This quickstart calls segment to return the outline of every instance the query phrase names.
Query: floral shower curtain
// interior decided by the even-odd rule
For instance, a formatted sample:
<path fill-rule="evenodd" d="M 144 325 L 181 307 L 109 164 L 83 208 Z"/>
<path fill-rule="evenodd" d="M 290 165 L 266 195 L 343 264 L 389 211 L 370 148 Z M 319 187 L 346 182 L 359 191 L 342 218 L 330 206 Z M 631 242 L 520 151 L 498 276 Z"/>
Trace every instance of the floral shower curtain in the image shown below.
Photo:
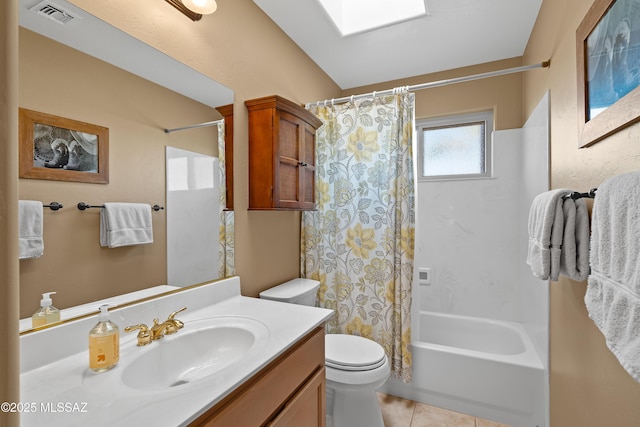
<path fill-rule="evenodd" d="M 375 96 L 338 105 L 322 105 L 309 109 L 325 123 L 316 133 L 316 165 L 317 211 L 303 213 L 301 243 L 301 269 L 303 276 L 321 281 L 318 305 L 335 310 L 335 315 L 328 324 L 328 332 L 358 335 L 373 339 L 384 347 L 395 376 L 406 382 L 411 380 L 410 326 L 411 292 L 413 273 L 415 215 L 414 206 L 413 134 L 414 122 L 414 95 L 404 90 L 388 96 Z"/>
<path fill-rule="evenodd" d="M 226 211 L 226 168 L 225 145 L 225 132 L 224 121 L 218 124 L 218 143 L 219 183 L 220 187 L 219 196 L 219 203 L 220 211 L 218 212 L 219 218 L 219 248 L 218 252 L 219 268 L 219 278 L 229 277 L 235 275 L 234 254 L 234 211 Z"/>

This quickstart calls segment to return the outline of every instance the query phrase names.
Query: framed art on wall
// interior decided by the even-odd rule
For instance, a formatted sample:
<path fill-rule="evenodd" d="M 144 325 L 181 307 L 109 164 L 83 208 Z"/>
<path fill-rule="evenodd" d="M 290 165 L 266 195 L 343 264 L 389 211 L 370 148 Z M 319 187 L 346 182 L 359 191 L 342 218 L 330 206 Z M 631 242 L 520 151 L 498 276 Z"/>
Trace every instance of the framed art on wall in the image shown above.
<path fill-rule="evenodd" d="M 105 184 L 109 182 L 108 173 L 108 129 L 104 127 L 30 110 L 19 108 L 19 178 L 25 178 Z"/>
<path fill-rule="evenodd" d="M 579 147 L 589 146 L 640 120 L 640 4 L 634 0 L 596 0 L 576 31 L 577 53 L 578 87 L 579 141 Z"/>

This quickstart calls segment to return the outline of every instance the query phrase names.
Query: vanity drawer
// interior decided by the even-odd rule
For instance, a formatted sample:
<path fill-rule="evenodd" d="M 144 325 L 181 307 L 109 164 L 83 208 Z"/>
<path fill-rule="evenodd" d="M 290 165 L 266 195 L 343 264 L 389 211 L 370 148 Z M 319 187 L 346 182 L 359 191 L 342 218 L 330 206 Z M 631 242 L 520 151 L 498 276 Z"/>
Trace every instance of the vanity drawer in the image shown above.
<path fill-rule="evenodd" d="M 305 383 L 301 389 L 290 399 L 286 405 L 273 421 L 269 422 L 266 427 L 297 427 L 301 426 L 310 427 L 320 427 L 325 425 L 325 400 L 326 374 L 323 366 L 309 381 Z"/>
<path fill-rule="evenodd" d="M 290 349 L 250 379 L 191 424 L 192 427 L 200 426 L 223 427 L 231 426 L 240 427 L 262 426 L 267 425 L 280 427 L 289 425 L 294 426 L 288 420 L 292 422 L 302 419 L 318 420 L 319 424 L 308 424 L 324 426 L 325 394 L 324 351 L 324 325 L 309 333 Z"/>

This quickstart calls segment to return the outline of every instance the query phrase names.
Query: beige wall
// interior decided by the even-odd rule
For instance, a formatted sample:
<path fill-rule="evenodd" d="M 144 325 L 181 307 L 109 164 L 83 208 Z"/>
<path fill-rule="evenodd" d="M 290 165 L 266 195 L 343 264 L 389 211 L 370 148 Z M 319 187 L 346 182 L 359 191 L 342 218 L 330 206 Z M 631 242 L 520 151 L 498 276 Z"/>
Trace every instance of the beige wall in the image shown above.
<path fill-rule="evenodd" d="M 550 89 L 551 109 L 551 188 L 573 188 L 584 191 L 597 186 L 604 180 L 615 175 L 640 168 L 640 126 L 636 125 L 588 148 L 578 150 L 578 129 L 575 31 L 592 4 L 593 0 L 573 0 L 557 1 L 545 0 L 523 61 L 529 63 L 551 58 L 551 67 L 547 72 L 526 74 L 524 82 L 524 103 L 525 115 L 529 114 L 546 91 Z M 573 426 L 588 427 L 614 426 L 619 427 L 636 427 L 640 425 L 640 385 L 626 373 L 606 346 L 602 335 L 587 315 L 584 302 L 586 284 L 562 278 L 559 282 L 550 284 L 550 359 L 551 427 Z"/>
<path fill-rule="evenodd" d="M 18 185 L 17 170 L 18 152 L 16 143 L 18 132 L 18 88 L 18 15 L 17 0 L 0 1 L 0 58 L 2 58 L 0 69 L 0 347 L 0 402 L 19 402 L 18 304 L 19 274 L 17 239 L 18 239 Z M 19 414 L 0 413 L 0 426 L 5 427 L 19 425 Z"/>
<path fill-rule="evenodd" d="M 63 308 L 166 283 L 166 218 L 164 210 L 152 213 L 154 244 L 108 249 L 99 246 L 99 209 L 81 211 L 76 208 L 77 203 L 101 204 L 105 202 L 132 202 L 165 205 L 165 149 L 167 145 L 211 155 L 217 155 L 217 128 L 211 127 L 167 134 L 162 129 L 220 119 L 219 113 L 213 109 L 25 29 L 20 28 L 20 68 L 19 107 L 102 126 L 109 128 L 109 184 L 95 184 L 31 179 L 19 179 L 19 199 L 61 202 L 66 207 L 56 212 L 44 209 L 45 253 L 41 258 L 20 261 L 20 282 L 21 318 L 28 317 L 38 308 L 42 292 L 55 291 L 54 306 Z"/>
<path fill-rule="evenodd" d="M 416 105 L 415 112 L 417 119 L 490 110 L 494 110 L 494 124 L 496 130 L 508 129 L 521 127 L 523 123 L 522 106 L 522 74 L 517 73 L 478 80 L 421 90 L 415 92 Z M 342 96 L 349 96 L 355 94 L 369 93 L 375 90 L 384 90 L 407 85 L 416 85 L 522 66 L 521 58 L 513 58 L 505 60 L 420 76 L 351 89 L 344 91 Z"/>

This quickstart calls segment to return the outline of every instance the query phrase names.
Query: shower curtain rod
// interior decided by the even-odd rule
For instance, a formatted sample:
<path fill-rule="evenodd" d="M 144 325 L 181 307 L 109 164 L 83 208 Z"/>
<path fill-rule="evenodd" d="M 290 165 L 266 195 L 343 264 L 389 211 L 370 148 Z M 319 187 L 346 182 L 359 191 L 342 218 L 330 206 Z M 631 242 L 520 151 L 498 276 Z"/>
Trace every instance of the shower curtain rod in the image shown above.
<path fill-rule="evenodd" d="M 219 119 L 221 120 L 212 121 L 183 127 L 171 129 L 164 129 L 165 134 L 166 133 L 171 133 L 171 132 L 184 130 L 196 128 L 212 126 L 224 122 L 224 119 Z"/>
<path fill-rule="evenodd" d="M 492 77 L 526 71 L 541 68 L 546 68 L 550 66 L 550 59 L 540 63 L 489 72 L 443 80 L 403 87 L 380 91 L 375 91 L 371 93 L 355 95 L 310 103 L 307 103 L 305 107 L 307 109 L 312 106 L 318 106 L 324 103 L 342 103 L 374 95 L 388 95 L 393 94 L 399 90 L 415 91 L 452 84 L 457 83 L 470 81 Z"/>

